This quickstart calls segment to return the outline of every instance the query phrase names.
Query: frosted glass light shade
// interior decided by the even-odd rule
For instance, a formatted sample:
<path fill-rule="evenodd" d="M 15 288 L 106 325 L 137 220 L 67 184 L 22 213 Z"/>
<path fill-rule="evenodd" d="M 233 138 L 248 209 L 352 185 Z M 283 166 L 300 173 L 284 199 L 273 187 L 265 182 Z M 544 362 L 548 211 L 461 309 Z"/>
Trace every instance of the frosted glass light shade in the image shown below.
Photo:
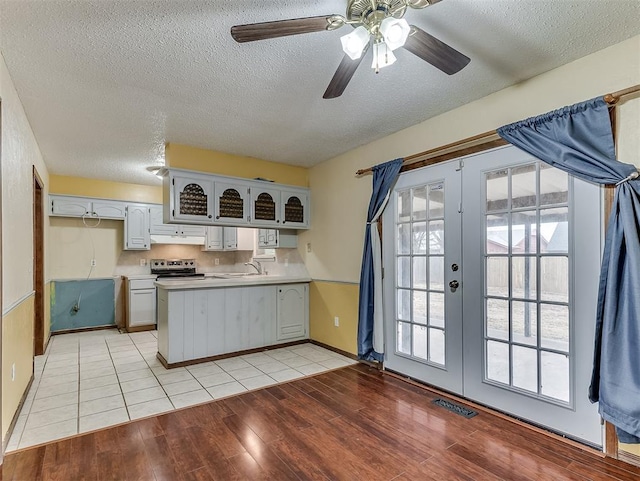
<path fill-rule="evenodd" d="M 360 26 L 352 31 L 350 34 L 342 36 L 341 40 L 343 51 L 353 60 L 360 58 L 365 47 L 368 44 L 370 35 L 368 31 L 364 26 Z"/>
<path fill-rule="evenodd" d="M 391 49 L 387 46 L 385 42 L 378 42 L 373 45 L 373 57 L 372 68 L 377 69 L 382 68 L 393 64 L 397 60 Z"/>
<path fill-rule="evenodd" d="M 409 25 L 405 19 L 398 19 L 391 17 L 387 17 L 380 23 L 380 30 L 385 42 L 390 49 L 394 50 L 404 45 L 411 30 Z"/>

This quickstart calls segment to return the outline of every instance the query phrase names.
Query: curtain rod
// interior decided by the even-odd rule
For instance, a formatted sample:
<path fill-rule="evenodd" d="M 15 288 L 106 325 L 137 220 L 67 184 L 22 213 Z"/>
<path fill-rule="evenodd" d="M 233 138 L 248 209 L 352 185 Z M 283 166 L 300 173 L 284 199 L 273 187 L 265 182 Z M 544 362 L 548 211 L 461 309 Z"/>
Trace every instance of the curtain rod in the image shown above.
<path fill-rule="evenodd" d="M 403 159 L 403 166 L 405 166 L 432 156 L 432 154 L 443 153 L 454 148 L 474 143 L 481 143 L 499 139 L 496 129 L 482 133 L 457 141 L 415 154 L 408 156 Z M 631 87 L 604 95 L 602 99 L 610 105 L 614 105 L 620 101 L 623 97 L 640 92 L 640 83 Z M 357 177 L 366 174 L 373 172 L 371 168 L 361 169 L 356 172 Z"/>

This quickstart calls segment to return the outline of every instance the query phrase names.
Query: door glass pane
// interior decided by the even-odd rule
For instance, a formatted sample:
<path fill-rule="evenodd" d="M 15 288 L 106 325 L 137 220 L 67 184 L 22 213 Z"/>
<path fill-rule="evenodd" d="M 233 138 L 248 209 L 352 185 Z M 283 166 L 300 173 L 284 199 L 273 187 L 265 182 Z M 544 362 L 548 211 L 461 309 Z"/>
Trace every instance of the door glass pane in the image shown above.
<path fill-rule="evenodd" d="M 397 303 L 397 313 L 398 319 L 407 320 L 408 322 L 411 318 L 410 305 L 410 298 L 411 290 L 399 289 L 397 292 L 398 296 Z"/>
<path fill-rule="evenodd" d="M 537 291 L 536 276 L 537 270 L 536 261 L 536 257 L 530 256 L 523 257 L 521 256 L 515 256 L 511 258 L 512 264 L 512 297 L 533 300 L 537 300 Z"/>
<path fill-rule="evenodd" d="M 410 267 L 410 257 L 398 257 L 397 264 L 398 268 L 397 279 L 397 283 L 398 287 L 410 287 L 411 274 Z"/>
<path fill-rule="evenodd" d="M 543 256 L 540 261 L 541 277 L 541 300 L 543 300 L 568 303 L 569 270 L 568 272 L 568 258 L 564 256 Z"/>
<path fill-rule="evenodd" d="M 425 220 L 427 217 L 427 206 L 426 191 L 426 187 L 421 187 L 413 189 L 412 204 L 412 214 L 413 220 Z"/>
<path fill-rule="evenodd" d="M 491 338 L 509 340 L 509 301 L 489 298 L 486 301 L 486 335 Z"/>
<path fill-rule="evenodd" d="M 509 257 L 486 257 L 486 294 L 491 296 L 508 297 L 509 277 L 509 273 L 508 269 L 509 261 Z"/>
<path fill-rule="evenodd" d="M 514 209 L 530 207 L 536 207 L 536 164 L 529 164 L 524 166 L 513 168 L 511 177 L 512 207 Z"/>
<path fill-rule="evenodd" d="M 536 217 L 536 211 L 524 211 L 522 212 L 512 213 L 511 245 L 512 249 L 512 253 L 535 254 L 537 250 L 536 231 L 537 220 Z"/>
<path fill-rule="evenodd" d="M 429 222 L 429 254 L 444 254 L 444 220 L 435 221 Z"/>
<path fill-rule="evenodd" d="M 397 238 L 398 242 L 398 254 L 410 254 L 410 247 L 411 249 L 410 240 L 410 224 L 399 224 L 398 227 L 398 234 Z"/>
<path fill-rule="evenodd" d="M 397 197 L 398 222 L 407 222 L 410 220 L 411 210 L 411 204 L 410 200 L 411 196 L 410 190 L 398 192 Z"/>
<path fill-rule="evenodd" d="M 493 341 L 487 341 L 486 348 L 487 379 L 506 384 L 509 384 L 509 345 L 505 343 Z"/>
<path fill-rule="evenodd" d="M 444 216 L 444 183 L 440 183 L 433 185 L 429 186 L 429 218 L 433 219 Z"/>
<path fill-rule="evenodd" d="M 429 329 L 429 359 L 430 361 L 438 364 L 445 365 L 445 331 L 436 329 Z"/>
<path fill-rule="evenodd" d="M 486 211 L 489 212 L 499 210 L 505 210 L 509 207 L 508 202 L 508 170 L 506 169 L 497 171 L 486 174 Z"/>
<path fill-rule="evenodd" d="M 541 318 L 541 346 L 552 349 L 569 352 L 569 313 L 568 306 L 548 304 L 540 304 Z"/>
<path fill-rule="evenodd" d="M 540 222 L 541 234 L 540 253 L 568 253 L 568 245 L 569 241 L 568 234 L 569 229 L 568 220 L 568 207 L 560 207 L 562 208 L 544 209 L 540 211 Z"/>
<path fill-rule="evenodd" d="M 444 257 L 440 256 L 431 256 L 429 259 L 429 289 L 433 290 L 442 291 L 444 290 Z"/>
<path fill-rule="evenodd" d="M 538 392 L 537 385 L 537 350 L 513 345 L 513 360 L 512 364 L 513 376 L 513 385 L 520 388 L 537 393 Z"/>
<path fill-rule="evenodd" d="M 554 353 L 542 351 L 541 356 L 541 391 L 543 395 L 548 396 L 566 402 L 570 402 L 569 375 L 569 359 L 568 355 Z"/>
<path fill-rule="evenodd" d="M 427 274 L 426 257 L 422 256 L 413 257 L 413 283 L 412 287 L 422 289 L 426 289 L 427 285 Z"/>
<path fill-rule="evenodd" d="M 537 346 L 537 303 L 533 302 L 522 302 L 513 300 L 512 303 L 512 341 L 523 344 L 527 344 Z"/>
<path fill-rule="evenodd" d="M 413 354 L 414 356 L 425 360 L 428 359 L 427 340 L 427 327 L 418 325 L 413 325 Z"/>
<path fill-rule="evenodd" d="M 486 215 L 486 253 L 489 254 L 493 253 L 504 254 L 509 254 L 509 214 L 498 214 L 494 215 Z"/>
<path fill-rule="evenodd" d="M 427 293 L 424 291 L 413 291 L 413 322 L 421 324 L 427 324 Z"/>
<path fill-rule="evenodd" d="M 570 398 L 570 333 L 569 232 L 568 179 L 567 175 L 541 162 L 485 173 L 486 194 L 485 204 L 485 300 L 486 374 L 488 379 L 528 391 L 535 397 L 550 397 L 567 403 Z M 553 378 L 555 368 L 559 373 Z"/>
<path fill-rule="evenodd" d="M 403 322 L 397 322 L 397 350 L 402 353 L 410 355 L 411 353 L 411 324 Z"/>
<path fill-rule="evenodd" d="M 413 254 L 426 254 L 427 250 L 427 245 L 428 241 L 426 229 L 426 223 L 422 222 L 417 222 L 412 224 L 413 228 Z"/>
<path fill-rule="evenodd" d="M 566 204 L 568 201 L 568 174 L 545 163 L 540 163 L 540 205 L 561 204 Z"/>
<path fill-rule="evenodd" d="M 430 292 L 429 297 L 429 325 L 434 326 L 445 328 L 444 313 L 445 312 L 444 305 L 445 299 L 444 294 Z"/>

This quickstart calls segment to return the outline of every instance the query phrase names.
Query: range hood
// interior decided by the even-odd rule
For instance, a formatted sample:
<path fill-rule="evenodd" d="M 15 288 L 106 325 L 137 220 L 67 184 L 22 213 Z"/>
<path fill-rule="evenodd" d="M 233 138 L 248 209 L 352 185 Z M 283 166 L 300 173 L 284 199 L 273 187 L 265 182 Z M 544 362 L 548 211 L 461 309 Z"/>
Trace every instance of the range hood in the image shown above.
<path fill-rule="evenodd" d="M 168 235 L 151 235 L 150 238 L 151 244 L 167 244 L 190 245 L 205 245 L 205 236 L 182 236 L 174 235 L 176 236 Z"/>

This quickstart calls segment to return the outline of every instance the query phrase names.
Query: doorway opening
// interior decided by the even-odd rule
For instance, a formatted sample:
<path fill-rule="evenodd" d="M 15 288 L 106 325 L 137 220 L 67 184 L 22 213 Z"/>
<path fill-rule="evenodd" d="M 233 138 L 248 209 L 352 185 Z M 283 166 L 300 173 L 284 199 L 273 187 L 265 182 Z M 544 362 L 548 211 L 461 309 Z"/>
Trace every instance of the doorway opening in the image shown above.
<path fill-rule="evenodd" d="M 33 284 L 35 293 L 34 304 L 34 355 L 42 355 L 44 351 L 45 336 L 44 329 L 45 314 L 44 283 L 44 208 L 43 204 L 44 190 L 44 185 L 34 165 L 33 170 L 33 280 Z"/>

